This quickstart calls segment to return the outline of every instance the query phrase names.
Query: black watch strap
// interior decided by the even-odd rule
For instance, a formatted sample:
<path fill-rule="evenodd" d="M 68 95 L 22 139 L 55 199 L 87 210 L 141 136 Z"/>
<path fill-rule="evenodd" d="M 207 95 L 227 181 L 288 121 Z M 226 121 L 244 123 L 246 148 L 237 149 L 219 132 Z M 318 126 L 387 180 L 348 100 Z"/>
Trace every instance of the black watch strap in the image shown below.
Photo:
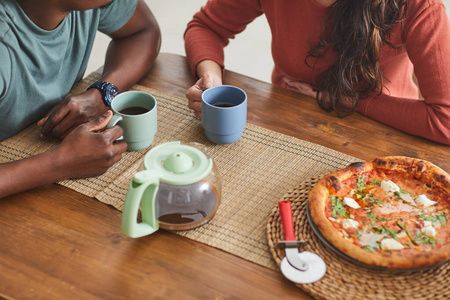
<path fill-rule="evenodd" d="M 114 84 L 103 81 L 97 81 L 90 85 L 87 90 L 94 88 L 98 89 L 101 93 L 103 102 L 106 106 L 110 107 L 112 99 L 121 92 L 119 90 Z"/>

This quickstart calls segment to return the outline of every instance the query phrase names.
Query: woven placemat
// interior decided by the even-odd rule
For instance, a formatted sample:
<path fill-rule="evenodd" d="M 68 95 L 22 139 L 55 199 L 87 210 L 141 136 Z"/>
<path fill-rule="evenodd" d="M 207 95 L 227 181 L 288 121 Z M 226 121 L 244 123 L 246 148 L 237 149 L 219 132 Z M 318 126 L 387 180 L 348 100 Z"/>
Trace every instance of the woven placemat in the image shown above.
<path fill-rule="evenodd" d="M 432 270 L 411 272 L 396 272 L 375 270 L 358 265 L 343 258 L 331 250 L 318 239 L 308 222 L 306 209 L 307 205 L 308 194 L 312 187 L 316 184 L 320 177 L 313 177 L 296 186 L 279 199 L 291 201 L 292 205 L 295 232 L 297 239 L 307 241 L 301 250 L 314 252 L 324 259 L 327 266 L 326 275 L 319 281 L 309 284 L 295 284 L 300 288 L 315 298 L 324 299 L 450 299 L 450 263 Z M 278 204 L 273 209 L 267 225 L 267 239 L 272 256 L 278 267 L 285 255 L 282 247 L 277 246 L 278 242 L 284 238 Z"/>
<path fill-rule="evenodd" d="M 136 84 L 132 89 L 148 92 L 156 97 L 158 104 L 158 130 L 153 143 L 148 149 L 124 153 L 122 159 L 101 176 L 78 180 L 65 180 L 60 184 L 121 210 L 132 177 L 136 172 L 146 152 L 156 145 L 170 141 L 195 142 L 204 144 L 217 165 L 222 177 L 222 200 L 215 216 L 209 223 L 196 229 L 177 233 L 191 239 L 223 250 L 245 259 L 276 270 L 277 269 L 267 244 L 266 230 L 267 220 L 276 201 L 288 190 L 300 182 L 312 177 L 328 173 L 344 167 L 358 159 L 322 146 L 291 137 L 250 124 L 248 124 L 240 140 L 230 145 L 216 145 L 207 140 L 200 122 L 187 107 L 187 99 L 178 97 Z M 0 143 L 0 163 L 16 160 L 40 153 L 58 145 L 58 141 L 40 140 L 39 135 L 40 128 L 33 125 L 11 138 Z M 101 76 L 94 72 L 73 88 L 73 95 L 83 91 Z"/>

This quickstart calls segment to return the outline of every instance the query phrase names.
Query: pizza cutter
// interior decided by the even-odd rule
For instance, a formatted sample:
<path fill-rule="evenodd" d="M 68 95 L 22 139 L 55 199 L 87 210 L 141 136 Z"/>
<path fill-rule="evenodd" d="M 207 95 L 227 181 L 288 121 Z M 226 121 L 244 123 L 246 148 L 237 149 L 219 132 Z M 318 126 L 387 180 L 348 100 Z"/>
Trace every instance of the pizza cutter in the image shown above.
<path fill-rule="evenodd" d="M 326 274 L 326 266 L 324 261 L 321 257 L 314 253 L 306 251 L 298 252 L 298 245 L 306 242 L 296 240 L 294 232 L 292 208 L 290 201 L 283 200 L 278 202 L 285 239 L 286 240 L 278 242 L 285 245 L 285 254 L 286 254 L 281 263 L 280 268 L 284 276 L 293 282 L 302 284 L 311 283 L 321 279 Z"/>

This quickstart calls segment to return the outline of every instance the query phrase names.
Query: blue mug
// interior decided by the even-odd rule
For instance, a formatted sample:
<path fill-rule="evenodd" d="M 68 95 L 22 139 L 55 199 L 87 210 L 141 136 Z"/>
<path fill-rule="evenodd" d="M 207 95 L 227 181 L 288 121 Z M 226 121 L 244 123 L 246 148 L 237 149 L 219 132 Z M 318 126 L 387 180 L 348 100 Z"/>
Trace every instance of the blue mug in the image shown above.
<path fill-rule="evenodd" d="M 236 142 L 242 135 L 247 123 L 247 94 L 241 89 L 237 87 L 228 85 L 223 85 L 210 88 L 202 92 L 202 125 L 205 131 L 207 138 L 211 141 L 218 144 L 230 144 Z"/>

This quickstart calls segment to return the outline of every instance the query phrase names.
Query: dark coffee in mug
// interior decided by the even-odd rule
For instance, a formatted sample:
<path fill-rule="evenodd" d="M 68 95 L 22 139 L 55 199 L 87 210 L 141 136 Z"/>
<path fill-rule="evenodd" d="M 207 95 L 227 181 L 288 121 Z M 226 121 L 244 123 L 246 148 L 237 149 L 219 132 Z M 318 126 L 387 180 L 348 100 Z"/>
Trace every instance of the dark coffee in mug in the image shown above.
<path fill-rule="evenodd" d="M 236 106 L 232 103 L 226 102 L 217 102 L 212 104 L 214 105 L 212 106 L 221 107 L 231 107 Z"/>
<path fill-rule="evenodd" d="M 131 106 L 129 107 L 124 108 L 118 111 L 120 112 L 120 113 L 128 115 L 138 115 L 146 113 L 150 110 L 144 107 L 138 106 Z"/>

